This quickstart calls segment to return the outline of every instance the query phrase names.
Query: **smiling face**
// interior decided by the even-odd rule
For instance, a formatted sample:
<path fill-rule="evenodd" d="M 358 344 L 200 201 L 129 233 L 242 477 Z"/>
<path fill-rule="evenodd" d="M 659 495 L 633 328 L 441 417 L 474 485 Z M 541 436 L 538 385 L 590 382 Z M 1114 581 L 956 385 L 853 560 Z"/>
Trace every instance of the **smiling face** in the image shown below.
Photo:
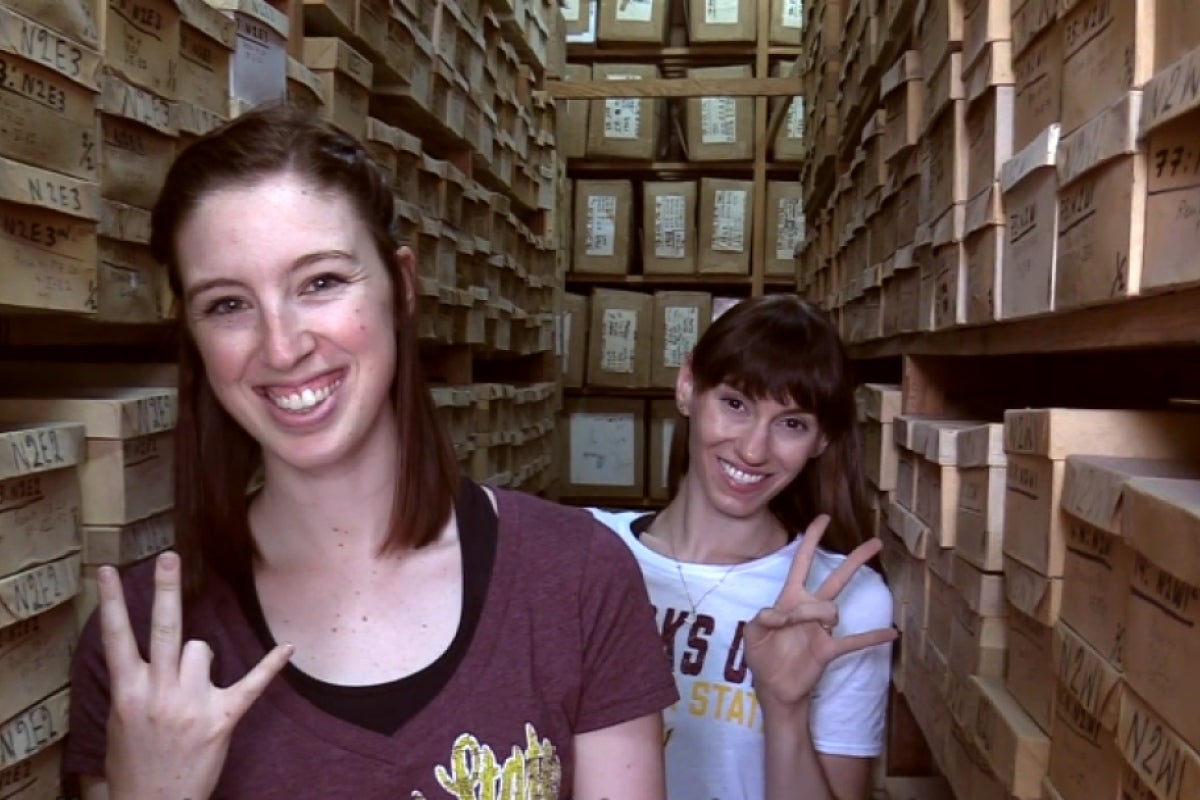
<path fill-rule="evenodd" d="M 767 504 L 796 478 L 812 458 L 823 452 L 826 442 L 815 417 L 794 403 L 782 404 L 770 398 L 752 398 L 723 383 L 702 392 L 696 389 L 690 367 L 684 366 L 680 371 L 676 398 L 689 421 L 689 465 L 685 480 L 697 483 L 707 501 L 717 513 L 739 519 L 748 519 L 769 512 Z"/>
<path fill-rule="evenodd" d="M 277 173 L 246 187 L 223 188 L 206 195 L 180 227 L 176 241 L 187 323 L 202 358 L 211 387 L 222 406 L 262 446 L 264 457 L 304 471 L 329 467 L 354 454 L 375 430 L 395 421 L 389 393 L 397 363 L 392 280 L 369 233 L 344 194 L 322 190 L 290 173 Z M 412 254 L 404 248 L 397 256 L 402 267 L 411 268 Z"/>

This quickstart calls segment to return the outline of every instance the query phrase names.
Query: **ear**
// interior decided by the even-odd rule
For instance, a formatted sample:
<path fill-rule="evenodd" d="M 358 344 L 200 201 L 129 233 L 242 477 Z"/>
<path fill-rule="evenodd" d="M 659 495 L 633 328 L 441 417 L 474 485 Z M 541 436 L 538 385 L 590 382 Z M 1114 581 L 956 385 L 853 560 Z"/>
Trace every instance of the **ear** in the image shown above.
<path fill-rule="evenodd" d="M 819 437 L 817 448 L 813 454 L 813 457 L 818 457 L 824 454 L 829 445 L 829 439 L 825 433 L 821 433 Z"/>
<path fill-rule="evenodd" d="M 695 388 L 694 377 L 691 366 L 691 360 L 690 355 L 678 370 L 675 393 L 677 407 L 680 414 L 686 417 L 690 417 L 692 409 L 692 404 L 695 394 Z"/>
<path fill-rule="evenodd" d="M 398 270 L 398 276 L 404 285 L 404 298 L 410 315 L 415 312 L 416 304 L 417 267 L 415 255 L 408 246 L 400 246 L 395 253 L 395 259 Z"/>

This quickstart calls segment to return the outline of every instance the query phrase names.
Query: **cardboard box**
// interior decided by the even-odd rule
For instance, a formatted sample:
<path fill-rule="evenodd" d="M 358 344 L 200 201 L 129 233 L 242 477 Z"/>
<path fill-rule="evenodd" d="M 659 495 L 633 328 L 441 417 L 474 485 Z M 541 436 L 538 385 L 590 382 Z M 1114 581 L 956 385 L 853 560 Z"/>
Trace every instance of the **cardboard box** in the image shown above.
<path fill-rule="evenodd" d="M 1200 427 L 1196 426 L 1197 416 L 1190 412 L 1045 408 L 1005 411 L 1004 446 L 1007 454 L 1038 455 L 1051 460 L 1061 460 L 1076 454 L 1183 460 L 1193 458 L 1200 450 Z"/>
<path fill-rule="evenodd" d="M 672 445 L 678 414 L 673 399 L 659 398 L 650 400 L 649 447 L 649 466 L 650 472 L 647 479 L 649 497 L 658 500 L 669 500 L 669 470 Z"/>
<path fill-rule="evenodd" d="M 149 247 L 151 224 L 149 211 L 104 199 L 98 232 L 99 260 L 97 265 L 96 318 L 100 320 L 129 323 L 154 323 L 170 317 L 174 311 L 174 302 L 163 266 L 153 257 Z"/>
<path fill-rule="evenodd" d="M 609 398 L 567 398 L 564 403 L 564 434 L 561 438 L 563 452 L 560 462 L 564 467 L 559 493 L 567 497 L 638 498 L 644 497 L 645 477 L 644 463 L 646 402 L 641 399 Z"/>
<path fill-rule="evenodd" d="M 1064 35 L 1061 124 L 1065 136 L 1123 98 L 1130 90 L 1140 89 L 1150 77 L 1153 69 L 1154 21 L 1147 3 L 1128 2 L 1112 3 L 1107 0 L 1075 0 L 1064 4 L 1059 23 Z"/>
<path fill-rule="evenodd" d="M 1002 548 L 1004 497 L 1006 457 L 1002 447 L 1003 425 L 988 423 L 960 430 L 958 437 L 959 461 L 960 466 L 958 506 L 956 512 L 957 537 L 956 544 L 958 555 L 976 568 L 984 572 L 997 573 L 1003 569 Z"/>
<path fill-rule="evenodd" d="M 697 184 L 693 181 L 677 181 L 663 182 L 645 181 L 643 186 L 642 260 L 643 274 L 695 274 L 697 260 L 697 229 L 696 222 Z"/>
<path fill-rule="evenodd" d="M 1140 780 L 1132 783 L 1145 787 L 1142 791 L 1127 796 L 1140 798 L 1150 796 L 1158 799 L 1177 800 L 1200 796 L 1200 757 L 1195 748 L 1175 731 L 1158 711 L 1133 691 L 1126 691 L 1122 701 L 1120 718 L 1116 738 L 1125 762 Z M 1131 782 L 1127 776 L 1123 790 L 1128 791 Z"/>
<path fill-rule="evenodd" d="M 1011 29 L 1014 56 L 1024 53 L 1036 40 L 1038 36 L 1055 24 L 1058 18 L 1059 0 L 1015 0 L 1011 4 Z"/>
<path fill-rule="evenodd" d="M 997 42 L 1009 42 L 1012 37 L 1011 3 L 1018 0 L 964 0 L 963 54 L 964 64 L 969 68 L 981 56 L 988 45 Z"/>
<path fill-rule="evenodd" d="M 559 341 L 558 354 L 560 358 L 562 383 L 564 387 L 581 387 L 584 383 L 585 368 L 587 361 L 587 331 L 589 320 L 588 297 L 569 293 L 563 293 L 562 310 L 560 314 Z"/>
<path fill-rule="evenodd" d="M 118 74 L 126 81 L 168 100 L 178 98 L 177 76 L 179 67 L 181 15 L 178 4 L 172 0 L 139 0 L 139 2 L 109 2 L 102 18 L 105 66 Z"/>
<path fill-rule="evenodd" d="M 100 26 L 101 10 L 105 4 L 102 0 L 6 0 L 5 6 L 35 24 L 46 28 L 64 38 L 98 52 L 102 46 Z"/>
<path fill-rule="evenodd" d="M 1062 140 L 1058 155 L 1059 187 L 1059 235 L 1054 307 L 1064 309 L 1137 294 L 1140 288 L 1146 203 L 1146 155 L 1137 144 L 1137 121 L 1140 116 L 1140 93 L 1133 92 Z"/>
<path fill-rule="evenodd" d="M 6 241 L 0 241 L 0 307 L 64 311 L 87 314 L 96 311 L 90 292 L 96 278 L 96 224 L 100 203 L 98 184 L 81 180 L 0 158 L 0 217 L 6 230 L 14 232 Z"/>
<path fill-rule="evenodd" d="M 868 480 L 880 491 L 893 491 L 896 487 L 899 458 L 892 435 L 892 424 L 869 420 L 863 427 L 863 446 L 864 472 Z"/>
<path fill-rule="evenodd" d="M 29 760 L 50 749 L 64 738 L 68 730 L 69 688 L 64 688 L 50 696 L 39 700 L 9 719 L 0 719 L 0 740 L 12 743 L 13 747 L 0 750 L 0 774 L 19 774 L 18 770 L 8 771 L 13 767 Z"/>
<path fill-rule="evenodd" d="M 807 149 L 806 144 L 805 119 L 806 99 L 804 95 L 797 95 L 790 98 L 784 119 L 777 132 L 771 148 L 771 159 L 777 162 L 792 162 L 803 161 Z M 785 77 L 791 74 L 791 64 L 787 62 L 779 62 L 772 70 L 773 77 Z M 777 103 L 783 101 L 777 98 L 768 105 L 774 115 Z M 793 0 L 781 0 L 786 3 Z"/>
<path fill-rule="evenodd" d="M 796 253 L 798 246 L 804 242 L 806 233 L 803 188 L 799 182 L 769 181 L 767 188 L 767 254 L 765 274 L 772 277 L 790 277 L 796 274 Z"/>
<path fill-rule="evenodd" d="M 1194 634 L 1200 612 L 1200 564 L 1197 560 L 1195 543 L 1200 532 L 1200 481 L 1145 478 L 1133 478 L 1125 488 L 1125 533 L 1136 553 L 1131 582 L 1128 629 L 1125 652 L 1125 674 L 1131 689 L 1195 750 L 1200 744 L 1200 694 L 1187 690 L 1200 655 L 1200 641 Z"/>
<path fill-rule="evenodd" d="M 1001 177 L 1004 206 L 1007 214 L 1006 241 L 1001 279 L 1000 318 L 1007 319 L 1053 310 L 1053 290 L 1055 279 L 1058 233 L 1057 172 L 1052 168 L 1056 162 L 1059 132 L 1058 125 L 1051 125 L 1003 166 Z"/>
<path fill-rule="evenodd" d="M 1046 128 L 1059 122 L 1061 109 L 1063 58 L 1063 35 L 1061 25 L 1051 25 L 1022 51 L 1014 45 L 1013 67 L 1015 82 L 1015 96 L 1013 145 L 1015 151 L 1021 151 L 1030 145 Z M 1047 0 L 1027 0 L 1027 5 L 1040 5 Z"/>
<path fill-rule="evenodd" d="M 873 420 L 890 425 L 896 417 L 901 413 L 903 400 L 901 386 L 893 384 L 866 383 L 860 385 L 856 392 L 862 399 L 862 406 L 866 419 Z"/>
<path fill-rule="evenodd" d="M 235 116 L 243 109 L 278 100 L 287 96 L 287 45 L 289 33 L 289 17 L 263 0 L 204 0 L 209 4 L 220 9 L 234 20 L 237 26 L 237 36 L 230 74 L 230 115 Z"/>
<path fill-rule="evenodd" d="M 753 158 L 754 138 L 754 97 L 702 97 L 686 99 L 685 104 L 686 131 L 685 144 L 688 159 L 698 161 L 739 161 Z M 691 68 L 686 73 L 689 79 L 704 80 L 752 78 L 753 72 L 749 64 L 736 66 Z"/>
<path fill-rule="evenodd" d="M 1153 17 L 1156 22 L 1154 26 L 1154 73 L 1162 70 L 1184 56 L 1195 48 L 1200 41 L 1200 7 L 1189 0 L 1155 0 L 1154 4 Z"/>
<path fill-rule="evenodd" d="M 654 294 L 654 324 L 652 342 L 651 387 L 675 388 L 679 368 L 686 363 L 697 342 L 707 328 L 712 312 L 712 295 L 704 292 L 659 291 Z"/>
<path fill-rule="evenodd" d="M 923 126 L 925 93 L 919 51 L 914 50 L 903 53 L 881 79 L 880 95 L 885 114 L 883 151 L 885 159 L 892 160 L 902 152 L 918 143 Z"/>
<path fill-rule="evenodd" d="M 236 22 L 203 0 L 182 0 L 178 3 L 181 14 L 178 96 L 195 105 L 222 116 L 228 114 L 231 63 L 237 39 Z"/>
<path fill-rule="evenodd" d="M 957 53 L 961 48 L 963 37 L 964 12 L 962 0 L 928 0 L 924 5 L 924 15 L 915 21 L 914 41 L 919 43 L 922 64 L 927 82 L 951 53 Z"/>
<path fill-rule="evenodd" d="M 1193 145 L 1196 126 L 1200 119 L 1200 112 L 1193 112 L 1150 131 L 1147 143 L 1148 166 L 1143 259 L 1140 289 L 1147 291 L 1190 285 L 1200 282 L 1200 264 L 1194 256 L 1200 249 L 1200 227 L 1195 220 L 1200 206 L 1200 174 L 1195 167 L 1200 161 L 1200 151 Z"/>
<path fill-rule="evenodd" d="M 70 601 L 79 591 L 80 557 L 76 551 L 64 557 L 32 567 L 12 575 L 0 578 L 0 630 L 32 619 Z M 0 762 L 2 760 L 8 749 L 0 749 Z"/>
<path fill-rule="evenodd" d="M 666 41 L 667 26 L 670 15 L 670 3 L 666 0 L 640 0 L 636 2 L 616 3 L 603 1 L 599 5 L 599 21 L 597 39 L 600 43 L 635 43 L 662 44 Z"/>
<path fill-rule="evenodd" d="M 753 42 L 757 35 L 757 6 L 755 0 L 724 0 L 720 2 L 711 2 L 711 0 L 689 0 L 686 7 L 688 27 L 688 41 L 693 44 L 713 42 Z"/>
<path fill-rule="evenodd" d="M 753 181 L 703 178 L 700 184 L 699 237 L 698 270 L 699 274 L 750 274 Z"/>
<path fill-rule="evenodd" d="M 1067 527 L 1066 559 L 1064 569 L 1063 620 L 1115 667 L 1121 669 L 1128 622 L 1129 585 L 1132 575 L 1134 556 L 1125 535 L 1124 514 L 1124 492 L 1126 484 L 1135 477 L 1200 478 L 1200 465 L 1184 462 L 1093 456 L 1069 456 L 1066 460 L 1062 501 Z"/>
<path fill-rule="evenodd" d="M 567 43 L 595 43 L 597 36 L 599 9 L 597 0 L 564 0 L 561 9 L 561 14 L 565 24 L 564 29 Z"/>
<path fill-rule="evenodd" d="M 1048 768 L 1048 778 L 1059 800 L 1121 800 L 1122 761 L 1113 728 L 1105 728 L 1061 682 L 1057 689 Z"/>
<path fill-rule="evenodd" d="M 174 106 L 162 98 L 123 81 L 112 74 L 105 73 L 102 79 L 102 90 L 98 105 L 101 137 L 100 162 L 100 189 L 102 197 L 148 210 L 154 205 L 177 151 L 178 123 Z"/>
<path fill-rule="evenodd" d="M 8 720 L 24 709 L 64 687 L 69 681 L 72 654 L 76 640 L 74 618 L 70 604 L 64 604 L 0 630 L 0 666 L 7 678 L 0 690 L 0 720 Z"/>
<path fill-rule="evenodd" d="M 951 631 L 951 648 L 948 658 L 948 666 L 954 676 L 963 681 L 969 681 L 973 676 L 1001 678 L 1005 675 L 1005 664 L 1008 642 L 1007 616 L 984 616 L 970 610 L 964 598 L 955 596 L 955 614 Z"/>
<path fill-rule="evenodd" d="M 0 7 L 0 46 L 8 82 L 5 93 L 0 94 L 0 115 L 7 133 L 0 139 L 0 156 L 69 175 L 75 178 L 94 181 L 97 177 L 95 110 L 99 85 L 100 53 L 75 44 Z M 39 52 L 36 41 L 46 41 L 47 50 L 65 54 L 61 61 Z"/>
<path fill-rule="evenodd" d="M 591 323 L 589 327 L 587 385 L 626 388 L 645 388 L 650 385 L 652 356 L 651 344 L 653 337 L 653 295 L 617 290 L 595 289 L 591 299 Z"/>
<path fill-rule="evenodd" d="M 141 561 L 173 547 L 175 542 L 172 511 L 166 511 L 125 525 L 117 526 L 85 526 L 82 530 L 84 567 L 106 564 L 125 566 Z"/>
<path fill-rule="evenodd" d="M 629 180 L 577 180 L 575 184 L 575 213 L 574 220 L 575 242 L 572 269 L 576 272 L 612 274 L 628 274 L 632 244 L 633 201 L 632 184 Z"/>
<path fill-rule="evenodd" d="M 1004 617 L 1007 613 L 1007 603 L 1003 575 L 981 571 L 961 556 L 956 547 L 953 553 L 956 560 L 953 570 L 953 586 L 958 598 L 962 600 L 970 611 L 982 617 Z"/>
<path fill-rule="evenodd" d="M 313 72 L 299 60 L 289 55 L 287 61 L 286 75 L 287 81 L 287 89 L 286 93 L 288 102 L 296 105 L 311 113 L 320 114 L 324 104 L 323 88 L 321 83 Z"/>
<path fill-rule="evenodd" d="M 663 101 L 650 98 L 627 97 L 595 101 L 589 113 L 587 156 L 592 157 L 606 157 L 651 160 L 657 155 L 660 123 L 663 112 Z M 596 82 L 651 79 L 659 77 L 658 67 L 648 64 L 595 64 L 591 78 Z"/>
<path fill-rule="evenodd" d="M 769 31 L 769 40 L 771 44 L 783 46 L 800 46 L 802 42 L 802 34 L 804 19 L 803 0 L 771 0 L 771 17 Z"/>
<path fill-rule="evenodd" d="M 321 116 L 341 130 L 361 140 L 366 138 L 369 101 L 373 75 L 373 66 L 367 59 L 341 39 L 326 37 L 304 37 L 303 63 L 316 75 L 322 86 L 324 103 Z"/>
<path fill-rule="evenodd" d="M 1049 731 L 1053 724 L 1056 681 L 1053 665 L 1054 628 L 1046 626 L 1011 607 L 1005 619 L 1007 626 L 1007 651 L 1003 672 L 1004 683 L 1011 695 L 1042 731 Z"/>
<path fill-rule="evenodd" d="M 948 234 L 944 240 L 936 242 L 931 252 L 930 266 L 932 281 L 932 328 L 938 330 L 965 323 L 966 295 L 966 264 L 960 225 L 951 223 Z M 944 216 L 943 225 L 955 217 L 961 220 L 964 207 L 960 205 L 951 208 Z"/>
<path fill-rule="evenodd" d="M 965 235 L 963 248 L 966 264 L 965 321 L 970 324 L 994 321 L 1000 316 L 1002 296 L 1002 269 L 1006 239 L 1006 231 L 1000 184 L 994 183 L 972 198 L 966 206 Z"/>
<path fill-rule="evenodd" d="M 75 424 L 57 422 L 37 425 L 4 424 L 0 431 L 0 545 L 0 576 L 11 575 L 24 569 L 62 557 L 78 547 L 80 502 L 79 464 L 84 458 L 83 427 Z"/>
<path fill-rule="evenodd" d="M 1050 743 L 1049 738 L 1019 706 L 1012 697 L 998 681 L 974 677 L 973 683 L 978 695 L 977 714 L 972 733 L 992 768 L 1007 790 L 1015 797 L 1039 797 L 1041 780 L 1048 766 Z"/>
<path fill-rule="evenodd" d="M 1002 167 L 1013 155 L 1013 115 L 1015 91 L 1011 85 L 1001 85 L 987 88 L 969 102 L 964 121 L 967 154 L 966 163 L 966 192 L 968 197 L 974 197 L 1000 179 Z"/>
<path fill-rule="evenodd" d="M 967 134 L 965 120 L 965 104 L 961 101 L 953 101 L 950 107 L 933 122 L 928 133 L 930 144 L 930 212 L 934 220 L 938 219 L 954 205 L 966 203 L 967 198 Z"/>
<path fill-rule="evenodd" d="M 11 800 L 54 800 L 65 795 L 63 784 L 62 765 L 63 745 L 56 744 L 41 750 L 32 756 L 0 771 L 0 786 L 20 786 L 16 794 L 11 796 Z"/>
<path fill-rule="evenodd" d="M 560 124 L 558 144 L 561 153 L 567 158 L 581 158 L 585 156 L 587 149 L 590 101 L 582 100 L 561 101 L 563 108 L 560 117 Z M 587 82 L 592 80 L 592 66 L 585 64 L 567 64 L 564 79 L 568 81 Z"/>

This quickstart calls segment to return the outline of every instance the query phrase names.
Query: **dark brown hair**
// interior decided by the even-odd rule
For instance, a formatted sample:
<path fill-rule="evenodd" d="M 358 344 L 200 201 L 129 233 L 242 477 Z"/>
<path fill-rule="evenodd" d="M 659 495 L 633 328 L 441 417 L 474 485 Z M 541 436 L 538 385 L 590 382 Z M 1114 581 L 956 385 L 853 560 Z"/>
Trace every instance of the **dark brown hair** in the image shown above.
<path fill-rule="evenodd" d="M 795 295 L 778 294 L 746 299 L 725 312 L 700 338 L 690 358 L 695 392 L 703 392 L 725 384 L 754 399 L 770 398 L 781 403 L 793 402 L 815 416 L 829 444 L 770 504 L 770 510 L 792 537 L 805 529 L 819 513 L 830 514 L 831 522 L 821 546 L 845 555 L 864 540 L 871 529 L 860 450 L 854 393 L 856 383 L 850 362 L 836 328 L 822 311 Z M 689 425 L 686 417 L 676 419 L 668 473 L 670 493 L 673 497 L 688 466 Z"/>
<path fill-rule="evenodd" d="M 394 255 L 399 246 L 394 230 L 394 205 L 391 182 L 358 141 L 304 111 L 284 104 L 251 111 L 192 143 L 174 161 L 152 214 L 151 248 L 155 257 L 166 266 L 170 286 L 179 308 L 179 413 L 175 437 L 175 533 L 189 591 L 196 591 L 209 576 L 219 576 L 237 584 L 249 578 L 256 554 L 247 519 L 250 483 L 261 462 L 261 448 L 224 410 L 210 387 L 198 349 L 187 328 L 177 246 L 178 231 L 206 196 L 218 190 L 251 186 L 268 177 L 288 173 L 347 198 L 370 233 L 391 279 L 396 327 L 397 364 L 391 392 L 396 411 L 400 460 L 390 532 L 384 550 L 420 547 L 432 541 L 448 519 L 458 487 L 458 471 L 450 441 L 437 416 L 421 370 L 415 320 L 408 298 L 415 293 Z"/>

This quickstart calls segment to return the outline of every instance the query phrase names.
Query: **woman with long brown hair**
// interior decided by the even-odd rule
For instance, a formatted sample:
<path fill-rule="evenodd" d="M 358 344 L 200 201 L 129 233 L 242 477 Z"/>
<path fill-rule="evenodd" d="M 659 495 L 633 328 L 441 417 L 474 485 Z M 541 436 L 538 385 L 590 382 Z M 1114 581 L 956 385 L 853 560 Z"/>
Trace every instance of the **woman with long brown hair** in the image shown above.
<path fill-rule="evenodd" d="M 854 380 L 842 343 L 826 315 L 794 295 L 775 295 L 745 300 L 724 313 L 703 335 L 679 375 L 675 392 L 678 409 L 670 464 L 671 501 L 659 514 L 616 513 L 593 509 L 593 514 L 617 532 L 639 561 L 683 699 L 666 713 L 668 796 L 673 799 L 772 800 L 869 797 L 871 759 L 881 753 L 890 669 L 892 598 L 882 579 L 866 565 L 879 551 L 879 540 L 871 540 L 855 419 Z"/>
<path fill-rule="evenodd" d="M 86 800 L 244 798 L 540 798 L 662 800 L 661 710 L 677 697 L 636 566 L 626 549 L 586 514 L 511 492 L 489 490 L 461 477 L 423 381 L 414 320 L 414 257 L 396 241 L 391 183 L 356 140 L 296 110 L 282 107 L 248 113 L 188 147 L 173 164 L 153 216 L 152 246 L 178 301 L 181 335 L 175 524 L 178 550 L 120 576 L 110 567 L 99 571 L 100 609 L 83 632 L 74 667 L 67 770 L 82 776 Z"/>

